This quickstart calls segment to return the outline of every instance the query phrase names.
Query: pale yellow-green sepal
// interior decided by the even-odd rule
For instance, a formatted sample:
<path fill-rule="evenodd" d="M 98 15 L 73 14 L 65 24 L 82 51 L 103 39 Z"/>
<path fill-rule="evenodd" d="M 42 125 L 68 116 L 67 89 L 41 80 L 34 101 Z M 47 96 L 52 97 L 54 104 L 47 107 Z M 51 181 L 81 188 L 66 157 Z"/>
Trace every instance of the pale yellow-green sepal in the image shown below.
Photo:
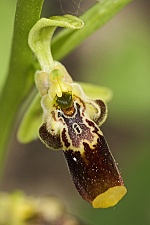
<path fill-rule="evenodd" d="M 106 102 L 109 102 L 111 99 L 113 95 L 112 90 L 106 87 L 105 87 L 92 84 L 83 82 L 77 82 L 82 88 L 85 94 L 89 97 L 93 99 L 100 99 Z"/>
<path fill-rule="evenodd" d="M 27 143 L 32 141 L 38 138 L 38 130 L 40 126 L 42 123 L 42 116 L 43 114 L 41 105 L 40 100 L 41 102 L 41 98 L 39 94 L 37 94 L 34 98 L 31 104 L 27 110 L 23 118 L 19 128 L 17 136 L 19 141 L 22 143 Z"/>

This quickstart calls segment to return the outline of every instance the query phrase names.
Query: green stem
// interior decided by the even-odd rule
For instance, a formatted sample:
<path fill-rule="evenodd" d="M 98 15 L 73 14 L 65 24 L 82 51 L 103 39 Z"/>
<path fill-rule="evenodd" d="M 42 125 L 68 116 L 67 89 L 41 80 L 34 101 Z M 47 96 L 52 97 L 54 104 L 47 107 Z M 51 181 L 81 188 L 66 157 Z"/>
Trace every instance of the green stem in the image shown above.
<path fill-rule="evenodd" d="M 28 45 L 28 34 L 31 28 L 37 21 L 40 17 L 41 12 L 43 3 L 44 0 L 18 0 L 16 8 L 16 12 L 14 30 L 14 35 L 12 45 L 12 49 L 10 63 L 9 68 L 8 77 L 6 82 L 2 93 L 0 97 L 0 109 L 1 107 L 0 114 L 0 167 L 2 168 L 8 140 L 12 131 L 12 127 L 18 111 L 18 109 L 24 97 L 31 87 L 31 80 L 28 76 L 28 71 L 33 63 L 33 56 L 31 51 Z"/>

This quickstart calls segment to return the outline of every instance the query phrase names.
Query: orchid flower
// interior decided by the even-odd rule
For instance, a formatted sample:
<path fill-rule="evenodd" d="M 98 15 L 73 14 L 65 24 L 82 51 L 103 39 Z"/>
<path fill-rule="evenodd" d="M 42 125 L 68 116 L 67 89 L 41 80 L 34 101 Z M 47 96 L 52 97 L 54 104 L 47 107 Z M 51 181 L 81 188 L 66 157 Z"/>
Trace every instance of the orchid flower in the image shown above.
<path fill-rule="evenodd" d="M 29 34 L 29 45 L 36 56 L 42 69 L 35 72 L 35 83 L 39 93 L 36 97 L 33 104 L 30 108 L 29 112 L 25 117 L 25 121 L 21 126 L 19 134 L 21 140 L 23 128 L 29 117 L 29 114 L 33 114 L 38 111 L 43 112 L 43 118 L 39 120 L 39 137 L 44 144 L 49 148 L 55 150 L 62 149 L 71 175 L 76 188 L 83 199 L 91 203 L 94 208 L 106 208 L 116 205 L 121 198 L 125 195 L 126 191 L 121 175 L 118 169 L 117 164 L 110 151 L 100 127 L 105 122 L 107 115 L 107 106 L 104 100 L 101 89 L 97 93 L 94 98 L 85 94 L 80 84 L 74 82 L 64 66 L 59 62 L 54 60 L 52 56 L 50 47 L 52 36 L 57 26 L 61 27 L 65 27 L 73 29 L 78 29 L 82 28 L 84 24 L 81 20 L 74 16 L 69 15 L 55 16 L 48 19 L 42 18 L 34 25 Z M 38 103 L 38 108 L 32 107 Z"/>

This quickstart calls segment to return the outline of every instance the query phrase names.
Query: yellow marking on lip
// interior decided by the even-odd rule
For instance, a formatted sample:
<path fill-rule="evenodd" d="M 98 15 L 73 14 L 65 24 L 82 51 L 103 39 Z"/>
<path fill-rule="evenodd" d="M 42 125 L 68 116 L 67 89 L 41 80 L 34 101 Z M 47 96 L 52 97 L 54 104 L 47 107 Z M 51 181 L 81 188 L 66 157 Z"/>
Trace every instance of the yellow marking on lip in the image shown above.
<path fill-rule="evenodd" d="M 120 201 L 125 194 L 126 194 L 127 190 L 125 187 L 126 186 L 116 186 L 111 188 L 110 188 L 105 192 L 99 195 L 93 200 L 92 204 L 94 208 L 106 208 L 114 206 Z"/>

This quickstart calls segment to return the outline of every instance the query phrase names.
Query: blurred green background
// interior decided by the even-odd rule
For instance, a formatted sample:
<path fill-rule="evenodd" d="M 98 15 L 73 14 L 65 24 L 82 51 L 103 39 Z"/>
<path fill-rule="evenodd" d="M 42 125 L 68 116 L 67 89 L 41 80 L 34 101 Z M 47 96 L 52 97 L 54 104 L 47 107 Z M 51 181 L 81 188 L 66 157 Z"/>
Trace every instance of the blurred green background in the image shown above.
<path fill-rule="evenodd" d="M 109 144 L 110 148 L 118 163 L 128 191 L 127 195 L 123 198 L 117 206 L 109 209 L 94 209 L 79 196 L 73 185 L 64 159 L 61 151 L 56 152 L 48 150 L 38 140 L 27 145 L 20 145 L 16 139 L 17 124 L 12 135 L 10 147 L 7 156 L 4 173 L 0 188 L 4 191 L 10 191 L 18 189 L 22 189 L 29 194 L 33 194 L 38 196 L 48 194 L 56 195 L 63 199 L 70 211 L 92 225 L 107 224 L 116 225 L 150 225 L 150 195 L 149 191 L 150 179 L 150 121 L 149 117 L 150 113 L 150 28 L 150 13 L 149 15 L 150 2 L 137 0 L 130 4 L 117 15 L 104 27 L 89 38 L 76 50 L 62 61 L 72 76 L 76 80 L 85 81 L 109 87 L 113 92 L 113 98 L 108 105 L 109 109 L 108 119 L 102 127 L 102 130 Z M 0 26 L 1 30 L 0 39 L 0 66 L 1 70 L 0 81 L 0 92 L 4 82 L 8 67 L 11 44 L 16 0 L 0 0 Z M 61 0 L 46 0 L 44 6 L 43 15 L 48 16 L 70 12 L 76 15 L 80 15 L 91 5 L 96 3 L 96 1 L 90 0 L 75 1 Z"/>

